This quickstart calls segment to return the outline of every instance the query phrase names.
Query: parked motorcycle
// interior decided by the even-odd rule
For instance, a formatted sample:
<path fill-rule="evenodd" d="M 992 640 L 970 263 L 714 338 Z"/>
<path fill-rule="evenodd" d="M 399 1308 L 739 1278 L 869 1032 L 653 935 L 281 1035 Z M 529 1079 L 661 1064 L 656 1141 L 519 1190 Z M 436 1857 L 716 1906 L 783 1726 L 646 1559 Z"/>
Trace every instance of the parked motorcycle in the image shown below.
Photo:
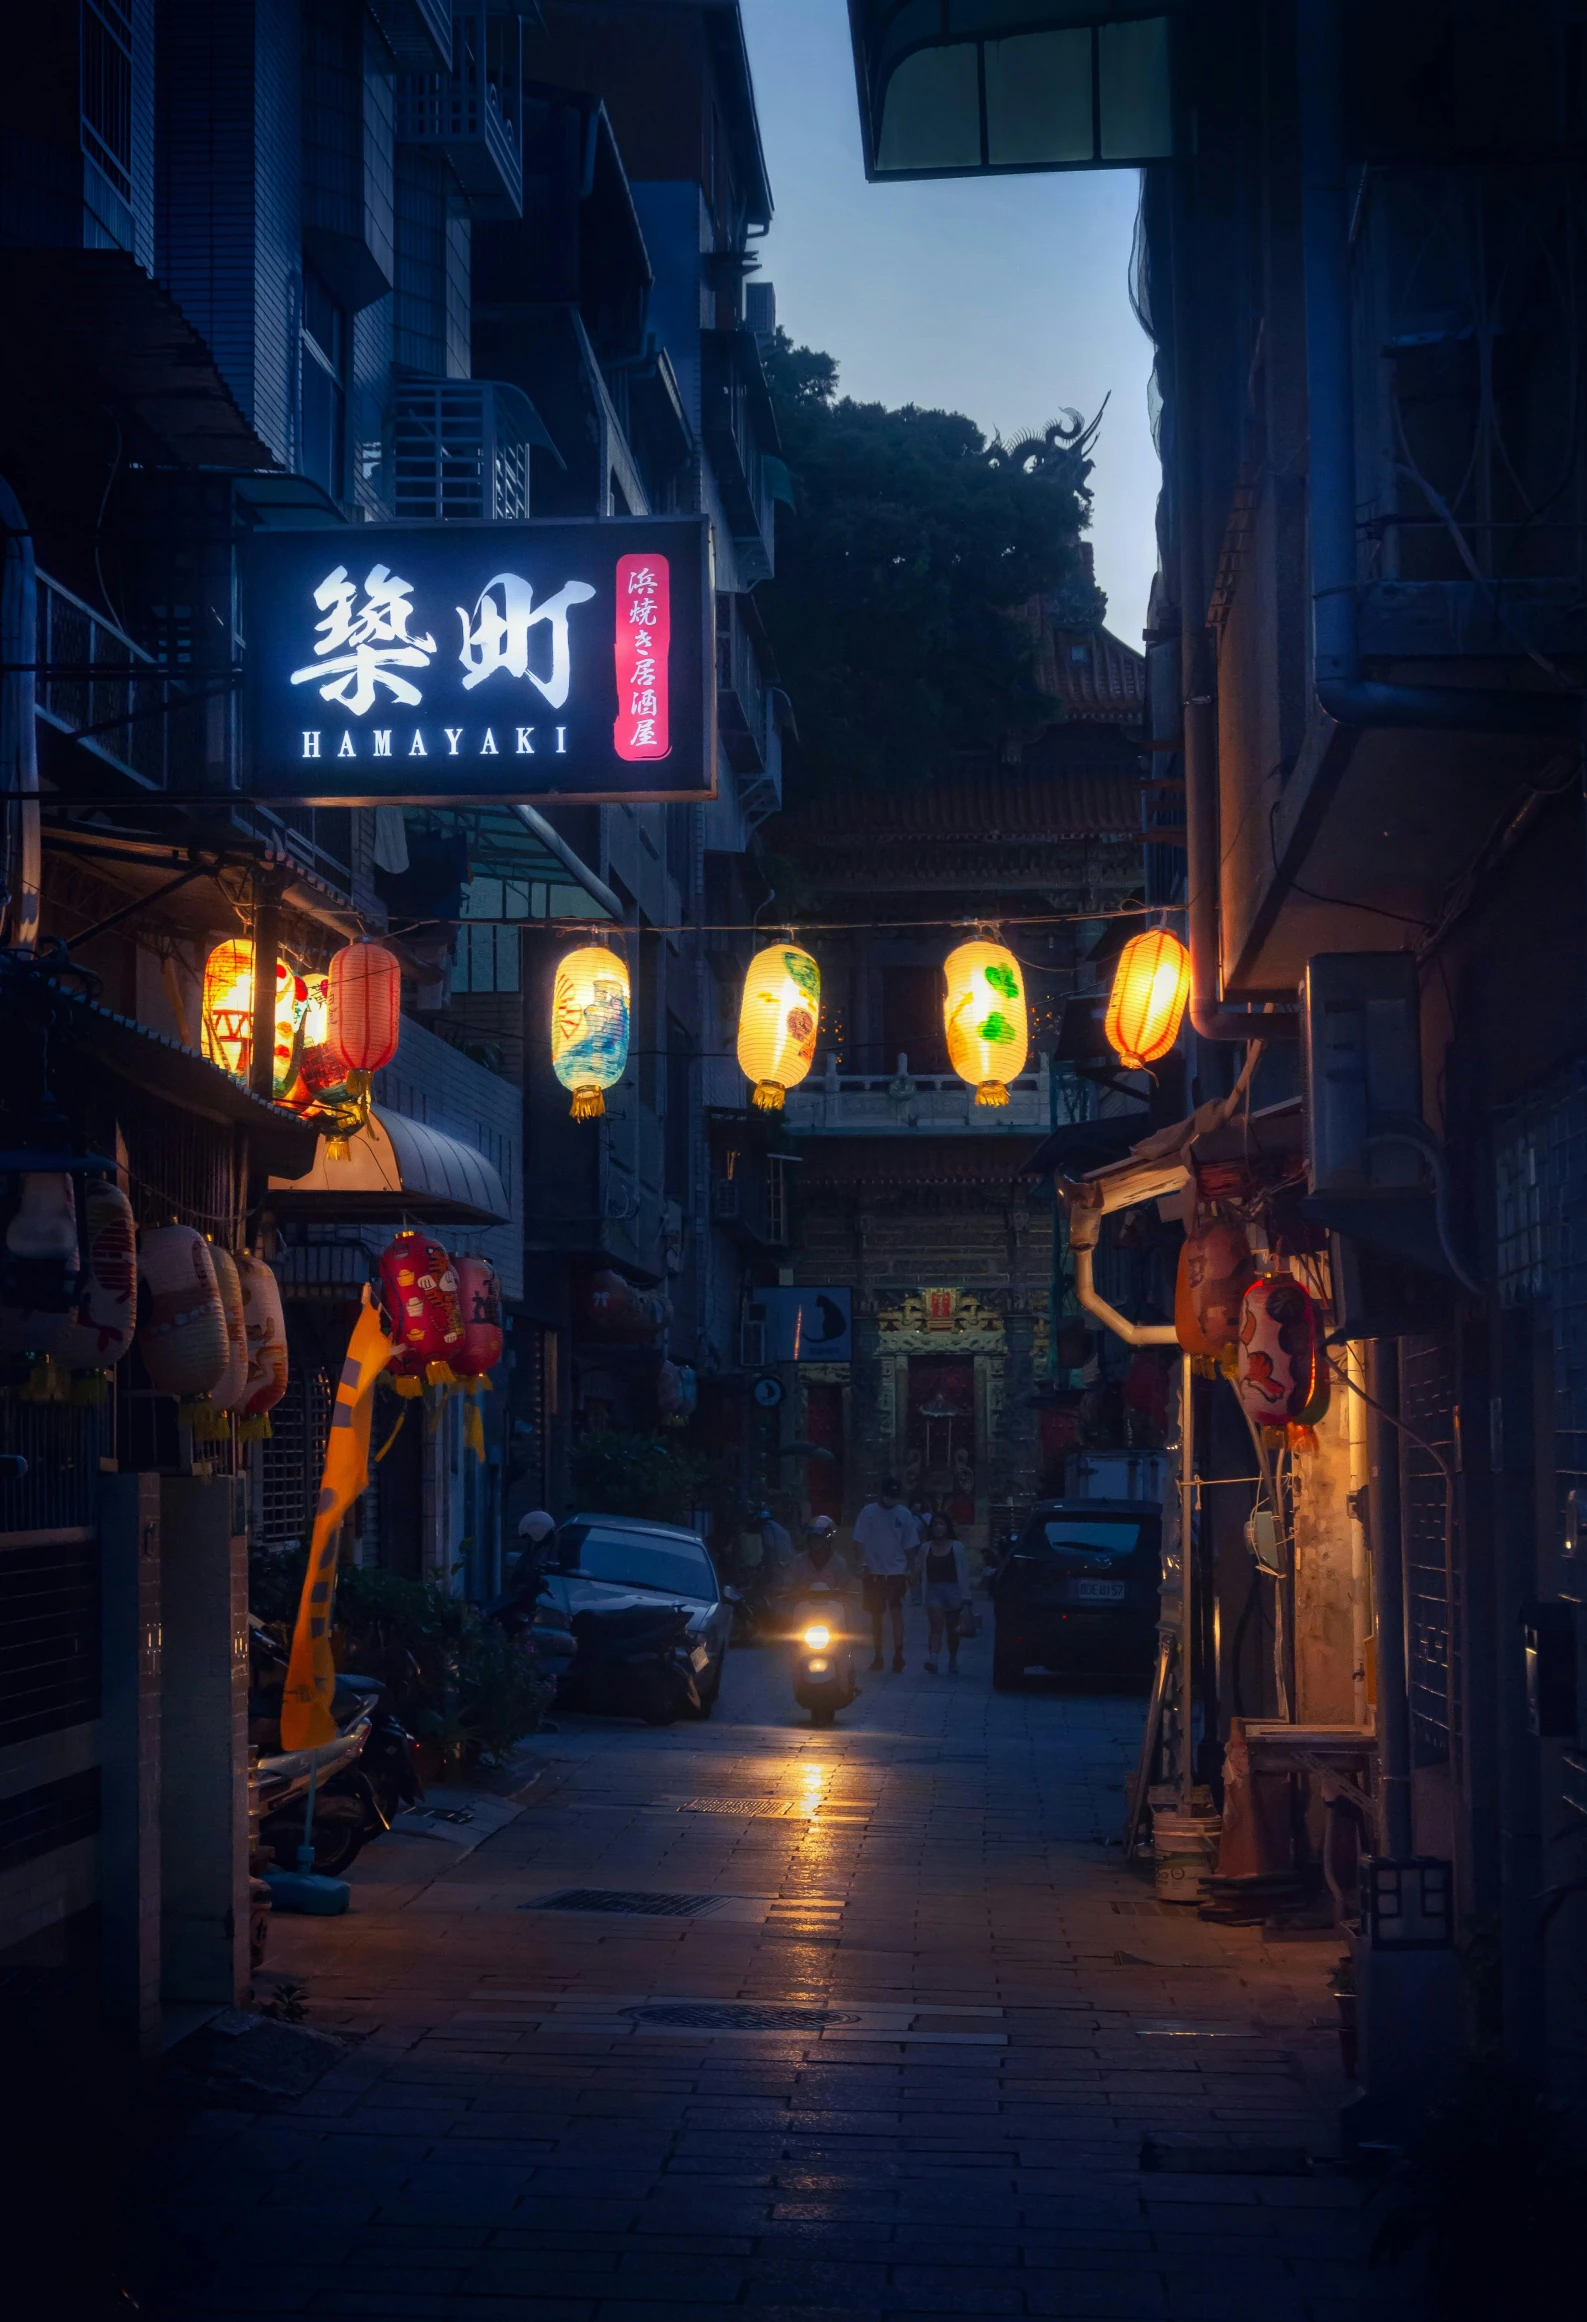
<path fill-rule="evenodd" d="M 339 1673 L 331 1710 L 339 1731 L 332 1741 L 311 1749 L 284 1753 L 280 1746 L 280 1711 L 286 1670 L 261 1623 L 250 1622 L 249 1734 L 260 1753 L 257 1763 L 260 1841 L 282 1869 L 297 1870 L 311 1784 L 314 1791 L 312 1835 L 314 1872 L 333 1877 L 344 1874 L 366 1842 L 389 1828 L 397 1813 L 423 1796 L 410 1736 L 384 1701 L 384 1688 L 377 1680 Z"/>
<path fill-rule="evenodd" d="M 808 1587 L 793 1608 L 793 1675 L 795 1700 L 810 1712 L 813 1726 L 830 1726 L 837 1712 L 849 1706 L 858 1696 L 852 1640 L 845 1598 L 838 1588 Z"/>
<path fill-rule="evenodd" d="M 558 1706 L 615 1715 L 639 1715 L 648 1724 L 667 1725 L 683 1714 L 702 1712 L 690 1628 L 691 1614 L 687 1607 L 620 1606 L 609 1609 L 584 1608 L 573 1615 L 570 1627 L 576 1650 L 558 1687 Z"/>

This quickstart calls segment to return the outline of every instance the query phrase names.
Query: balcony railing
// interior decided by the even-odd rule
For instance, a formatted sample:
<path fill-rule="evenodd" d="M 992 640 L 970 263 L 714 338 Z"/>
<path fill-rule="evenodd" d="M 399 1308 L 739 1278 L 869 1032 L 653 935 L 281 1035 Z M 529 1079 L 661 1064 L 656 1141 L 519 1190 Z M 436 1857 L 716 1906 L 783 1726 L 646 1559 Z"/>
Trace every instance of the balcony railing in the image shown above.
<path fill-rule="evenodd" d="M 1034 1070 L 1009 1083 L 1007 1107 L 977 1107 L 973 1090 L 955 1075 L 913 1075 L 903 1054 L 893 1075 L 842 1073 L 835 1055 L 828 1053 L 821 1078 L 813 1077 L 787 1095 L 785 1117 L 788 1130 L 796 1134 L 873 1136 L 914 1132 L 942 1134 L 1045 1133 L 1050 1125 L 1049 1070 L 1046 1054 L 1038 1055 Z"/>
<path fill-rule="evenodd" d="M 754 334 L 743 331 L 703 331 L 701 431 L 737 553 L 741 582 L 746 586 L 771 575 L 774 538 L 773 463 L 781 457 L 775 419 Z"/>
<path fill-rule="evenodd" d="M 405 73 L 396 82 L 396 134 L 399 141 L 445 154 L 474 217 L 500 219 L 521 217 L 523 205 L 523 158 L 520 104 L 522 33 L 518 14 L 496 11 L 480 0 L 454 6 L 452 13 L 452 70 L 448 73 Z"/>
<path fill-rule="evenodd" d="M 115 625 L 42 572 L 37 575 L 37 664 L 35 703 L 37 717 L 140 789 L 165 789 L 173 753 L 173 712 L 188 699 L 188 689 Z"/>

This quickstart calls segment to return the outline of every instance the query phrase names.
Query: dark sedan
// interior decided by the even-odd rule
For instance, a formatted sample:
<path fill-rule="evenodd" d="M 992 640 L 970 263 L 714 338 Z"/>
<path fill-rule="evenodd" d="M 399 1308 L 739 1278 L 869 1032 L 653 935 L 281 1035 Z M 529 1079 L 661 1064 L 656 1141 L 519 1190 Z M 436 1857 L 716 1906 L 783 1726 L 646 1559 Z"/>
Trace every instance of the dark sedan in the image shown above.
<path fill-rule="evenodd" d="M 1038 1502 L 993 1582 L 995 1617 L 993 1684 L 999 1691 L 1017 1688 L 1027 1668 L 1135 1673 L 1150 1668 L 1154 1654 L 1160 1572 L 1160 1510 L 1146 1502 L 1088 1500 Z"/>

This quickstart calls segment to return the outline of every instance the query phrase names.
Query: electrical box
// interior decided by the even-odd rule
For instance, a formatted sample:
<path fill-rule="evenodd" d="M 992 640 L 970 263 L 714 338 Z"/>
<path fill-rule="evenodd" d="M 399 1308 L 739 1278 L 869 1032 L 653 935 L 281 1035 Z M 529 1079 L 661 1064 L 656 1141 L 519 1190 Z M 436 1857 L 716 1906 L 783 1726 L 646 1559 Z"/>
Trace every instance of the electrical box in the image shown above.
<path fill-rule="evenodd" d="M 1431 1857 L 1400 1859 L 1367 1856 L 1360 1863 L 1361 1926 L 1372 1951 L 1444 1950 L 1453 1946 L 1453 1866 L 1449 1861 Z"/>
<path fill-rule="evenodd" d="M 1424 1159 L 1410 1143 L 1380 1142 L 1399 1124 L 1422 1121 L 1419 979 L 1415 959 L 1409 952 L 1321 954 L 1308 961 L 1300 991 L 1302 1070 L 1308 1121 L 1312 1195 L 1359 1197 L 1417 1194 L 1424 1182 Z"/>
<path fill-rule="evenodd" d="M 1538 1739 L 1576 1739 L 1578 1721 L 1577 1654 L 1574 1604 L 1569 1602 L 1531 1603 L 1522 1609 L 1522 1624 L 1528 1732 Z"/>

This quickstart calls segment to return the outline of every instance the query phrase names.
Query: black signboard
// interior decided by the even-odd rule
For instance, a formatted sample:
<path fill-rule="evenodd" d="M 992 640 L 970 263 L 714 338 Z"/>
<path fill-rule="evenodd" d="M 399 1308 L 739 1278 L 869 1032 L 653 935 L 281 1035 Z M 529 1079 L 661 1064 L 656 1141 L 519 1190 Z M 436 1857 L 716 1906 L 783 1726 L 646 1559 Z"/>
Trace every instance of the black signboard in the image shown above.
<path fill-rule="evenodd" d="M 691 517 L 362 526 L 258 533 L 243 550 L 245 790 L 254 797 L 340 805 L 441 804 L 512 799 L 705 799 L 715 794 L 715 724 L 711 554 L 707 519 Z"/>

